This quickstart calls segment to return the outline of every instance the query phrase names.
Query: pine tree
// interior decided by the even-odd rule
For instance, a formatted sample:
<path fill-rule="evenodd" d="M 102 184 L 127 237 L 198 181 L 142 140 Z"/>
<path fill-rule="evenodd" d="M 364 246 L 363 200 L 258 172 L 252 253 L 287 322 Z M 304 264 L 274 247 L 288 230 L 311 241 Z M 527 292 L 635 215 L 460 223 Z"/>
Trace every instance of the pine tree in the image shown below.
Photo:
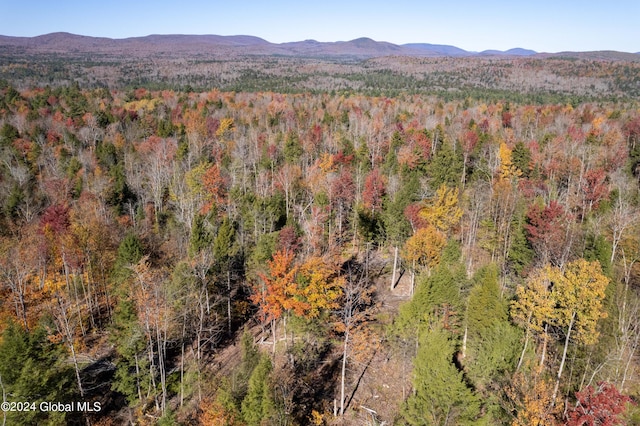
<path fill-rule="evenodd" d="M 41 402 L 53 402 L 68 403 L 75 400 L 77 386 L 72 366 L 65 362 L 67 358 L 62 344 L 50 342 L 46 329 L 51 325 L 44 322 L 30 332 L 27 332 L 14 322 L 9 322 L 0 339 L 0 379 L 2 380 L 3 392 L 9 402 L 29 402 L 34 404 L 35 409 L 27 411 L 6 411 L 6 424 L 17 425 L 56 425 L 65 423 L 66 413 L 41 411 L 39 407 Z"/>
<path fill-rule="evenodd" d="M 501 296 L 498 280 L 498 268 L 496 264 L 491 264 L 477 271 L 475 278 L 476 284 L 471 290 L 468 301 L 467 314 L 467 323 L 470 335 L 481 335 L 492 328 L 495 324 L 506 321 L 508 317 L 508 306 Z"/>
<path fill-rule="evenodd" d="M 118 281 L 124 281 L 130 274 L 129 266 L 133 265 L 139 262 L 143 255 L 143 247 L 139 238 L 132 233 L 126 235 L 119 245 L 116 259 L 113 271 L 114 278 Z"/>
<path fill-rule="evenodd" d="M 456 187 L 459 183 L 464 167 L 463 158 L 461 154 L 461 150 L 454 151 L 446 142 L 437 153 L 428 168 L 429 175 L 431 178 L 430 185 L 434 190 L 444 185 L 451 187 Z"/>
<path fill-rule="evenodd" d="M 257 426 L 270 417 L 274 412 L 274 404 L 269 381 L 272 369 L 271 359 L 267 356 L 263 355 L 253 372 L 249 380 L 247 395 L 242 402 L 242 414 L 248 426 Z"/>
<path fill-rule="evenodd" d="M 212 237 L 208 225 L 209 225 L 205 216 L 199 214 L 194 217 L 189 244 L 189 254 L 193 256 L 210 246 L 213 238 Z"/>
<path fill-rule="evenodd" d="M 411 425 L 442 425 L 449 424 L 466 425 L 477 424 L 481 406 L 479 397 L 465 384 L 462 372 L 458 370 L 452 362 L 455 350 L 455 343 L 450 333 L 440 327 L 424 331 L 420 339 L 420 346 L 414 362 L 414 394 L 409 397 L 402 413 L 404 420 Z"/>
<path fill-rule="evenodd" d="M 112 389 L 122 393 L 126 398 L 129 405 L 134 406 L 146 395 L 150 385 L 148 361 L 145 351 L 147 344 L 143 330 L 139 323 L 134 304 L 131 300 L 127 299 L 119 301 L 114 313 L 112 333 L 112 341 L 115 345 L 118 356 L 115 375 L 112 384 Z"/>
<path fill-rule="evenodd" d="M 521 334 L 508 320 L 508 306 L 506 301 L 502 298 L 498 281 L 498 267 L 494 264 L 490 264 L 477 272 L 474 278 L 476 283 L 470 292 L 467 305 L 467 331 L 468 341 L 463 349 L 464 364 L 470 378 L 478 390 L 486 393 L 492 382 L 500 380 L 504 373 L 511 370 L 514 366 L 519 354 L 518 350 Z"/>

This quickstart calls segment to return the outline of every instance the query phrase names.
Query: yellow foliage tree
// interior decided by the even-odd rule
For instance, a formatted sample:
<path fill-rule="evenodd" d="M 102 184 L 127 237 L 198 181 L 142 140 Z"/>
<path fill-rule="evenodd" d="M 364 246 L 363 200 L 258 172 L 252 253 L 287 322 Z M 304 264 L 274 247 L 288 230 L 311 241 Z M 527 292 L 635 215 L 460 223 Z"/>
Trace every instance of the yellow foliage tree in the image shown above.
<path fill-rule="evenodd" d="M 569 328 L 567 334 L 574 332 L 574 338 L 578 341 L 585 344 L 593 344 L 597 342 L 599 335 L 597 328 L 597 321 L 608 316 L 602 307 L 606 288 L 610 280 L 602 274 L 601 266 L 598 261 L 589 262 L 584 259 L 579 259 L 568 264 L 563 272 L 558 268 L 552 268 L 552 274 L 550 278 L 554 283 L 553 291 L 556 302 L 556 313 L 554 321 L 556 325 Z"/>
<path fill-rule="evenodd" d="M 606 288 L 610 280 L 602 274 L 601 264 L 597 261 L 589 262 L 584 259 L 579 259 L 568 264 L 563 272 L 558 268 L 552 268 L 550 278 L 553 283 L 553 293 L 556 303 L 553 323 L 566 330 L 565 342 L 561 361 L 558 371 L 553 396 L 555 402 L 566 357 L 568 346 L 573 332 L 573 339 L 580 343 L 589 345 L 597 342 L 599 335 L 597 328 L 598 320 L 607 316 L 606 312 L 603 308 L 603 303 Z"/>
<path fill-rule="evenodd" d="M 512 150 L 508 148 L 504 142 L 501 142 L 499 147 L 500 169 L 500 180 L 508 181 L 514 178 L 520 177 L 523 173 L 512 163 Z"/>
<path fill-rule="evenodd" d="M 225 392 L 217 394 L 216 398 L 207 398 L 202 400 L 199 406 L 200 414 L 198 420 L 200 426 L 242 426 L 246 424 L 241 419 L 241 415 L 230 400 L 230 396 Z"/>
<path fill-rule="evenodd" d="M 462 216 L 462 210 L 459 206 L 459 193 L 458 188 L 450 188 L 443 184 L 438 189 L 432 202 L 424 207 L 420 212 L 420 216 L 439 231 L 445 234 L 449 233 L 453 227 L 457 225 Z"/>
<path fill-rule="evenodd" d="M 526 352 L 531 333 L 542 333 L 546 324 L 550 321 L 554 313 L 555 302 L 551 295 L 550 282 L 551 266 L 547 265 L 531 274 L 527 281 L 525 286 L 519 286 L 516 291 L 516 298 L 511 304 L 511 315 L 515 323 L 526 329 L 524 347 L 517 368 L 519 370 Z M 545 344 L 547 337 L 545 332 Z"/>
<path fill-rule="evenodd" d="M 300 296 L 305 302 L 304 310 L 299 313 L 308 318 L 317 318 L 323 310 L 336 309 L 340 305 L 336 302 L 342 294 L 342 290 L 345 282 L 344 277 L 337 276 L 337 270 L 326 262 L 322 257 L 314 256 L 306 260 L 300 267 L 298 271 L 298 281 L 300 288 Z"/>
<path fill-rule="evenodd" d="M 516 418 L 512 421 L 512 426 L 550 426 L 559 424 L 556 418 L 562 411 L 562 405 L 552 405 L 552 383 L 544 377 L 540 369 L 534 368 L 530 377 L 521 372 L 515 374 L 510 385 L 506 389 L 506 395 L 513 405 L 516 412 Z"/>
<path fill-rule="evenodd" d="M 566 265 L 564 269 L 547 265 L 531 276 L 526 286 L 517 289 L 517 300 L 512 303 L 511 314 L 516 322 L 526 327 L 528 336 L 529 331 L 539 332 L 548 324 L 561 328 L 566 333 L 562 357 L 559 366 L 552 400 L 555 401 L 566 358 L 568 347 L 571 340 L 587 345 L 596 343 L 599 336 L 597 325 L 599 319 L 606 317 L 603 302 L 609 279 L 602 274 L 601 266 L 598 261 L 589 262 L 584 259 L 579 259 Z"/>
<path fill-rule="evenodd" d="M 336 166 L 333 155 L 329 153 L 325 152 L 317 161 L 319 167 L 325 174 L 337 171 L 336 170 Z"/>
<path fill-rule="evenodd" d="M 220 123 L 216 131 L 216 137 L 220 139 L 226 136 L 231 133 L 235 130 L 235 126 L 234 119 L 232 118 L 223 118 L 220 122 Z"/>
<path fill-rule="evenodd" d="M 432 224 L 426 227 L 418 229 L 413 236 L 406 240 L 403 250 L 403 257 L 412 264 L 424 268 L 428 271 L 439 263 L 442 250 L 446 244 L 446 238 L 445 234 L 437 229 Z"/>

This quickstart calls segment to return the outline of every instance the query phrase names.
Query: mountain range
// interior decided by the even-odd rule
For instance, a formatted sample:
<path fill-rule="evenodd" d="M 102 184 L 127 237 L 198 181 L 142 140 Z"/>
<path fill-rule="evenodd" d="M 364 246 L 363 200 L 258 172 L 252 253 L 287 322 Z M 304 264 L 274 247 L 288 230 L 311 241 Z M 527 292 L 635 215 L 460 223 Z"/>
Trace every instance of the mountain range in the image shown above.
<path fill-rule="evenodd" d="M 242 55 L 269 55 L 323 57 L 343 57 L 366 58 L 387 56 L 436 57 L 509 56 L 516 57 L 560 55 L 595 54 L 596 52 L 539 53 L 529 49 L 515 48 L 504 51 L 490 49 L 480 52 L 467 51 L 456 46 L 424 43 L 410 43 L 400 45 L 382 41 L 377 41 L 364 37 L 348 41 L 324 42 L 310 40 L 282 43 L 272 43 L 259 37 L 243 35 L 230 36 L 212 35 L 155 35 L 118 39 L 85 36 L 59 32 L 33 37 L 0 36 L 0 53 L 94 53 L 138 55 L 143 56 L 161 54 L 173 56 L 177 53 L 213 56 Z M 608 52 L 607 56 L 613 54 L 629 59 L 636 59 L 627 55 L 637 56 L 637 54 L 618 52 Z"/>

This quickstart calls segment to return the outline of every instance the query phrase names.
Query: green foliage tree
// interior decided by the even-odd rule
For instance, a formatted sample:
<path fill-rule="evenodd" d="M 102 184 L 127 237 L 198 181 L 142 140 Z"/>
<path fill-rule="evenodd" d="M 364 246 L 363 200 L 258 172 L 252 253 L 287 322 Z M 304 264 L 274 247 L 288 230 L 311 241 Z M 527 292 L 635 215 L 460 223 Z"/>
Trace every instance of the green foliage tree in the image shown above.
<path fill-rule="evenodd" d="M 0 130 L 0 146 L 9 146 L 19 137 L 19 133 L 17 129 L 9 123 L 5 123 Z"/>
<path fill-rule="evenodd" d="M 496 264 L 491 264 L 477 271 L 474 278 L 475 285 L 471 290 L 468 298 L 467 309 L 467 324 L 470 335 L 480 335 L 493 327 L 496 323 L 505 322 L 508 318 L 508 306 L 505 300 L 502 299 L 498 279 L 498 268 Z"/>
<path fill-rule="evenodd" d="M 531 247 L 529 242 L 526 237 L 525 231 L 522 225 L 523 219 L 517 221 L 515 219 L 511 226 L 512 230 L 511 243 L 507 256 L 508 264 L 519 276 L 523 276 L 525 272 L 531 265 L 533 261 L 535 253 Z"/>
<path fill-rule="evenodd" d="M 463 303 L 460 295 L 462 287 L 466 285 L 466 276 L 463 265 L 456 264 L 440 263 L 430 276 L 419 276 L 415 293 L 412 300 L 401 306 L 399 316 L 395 324 L 396 329 L 399 334 L 407 336 L 417 337 L 422 329 L 436 316 L 440 319 L 443 327 L 450 329 L 458 328 L 460 315 L 463 311 Z"/>
<path fill-rule="evenodd" d="M 214 237 L 211 235 L 210 226 L 207 219 L 204 215 L 197 214 L 194 218 L 189 244 L 189 252 L 192 256 L 210 247 Z"/>
<path fill-rule="evenodd" d="M 295 132 L 292 131 L 287 134 L 285 141 L 284 148 L 284 157 L 286 162 L 291 163 L 296 163 L 303 154 L 303 149 L 298 136 L 299 135 Z"/>
<path fill-rule="evenodd" d="M 360 235 L 364 241 L 378 244 L 382 243 L 382 239 L 384 235 L 384 223 L 379 212 L 373 212 L 364 208 L 357 208 L 357 227 Z"/>
<path fill-rule="evenodd" d="M 518 141 L 511 152 L 511 160 L 514 166 L 520 171 L 522 176 L 526 177 L 530 177 L 531 167 L 531 151 L 526 147 L 522 141 Z"/>
<path fill-rule="evenodd" d="M 386 231 L 387 240 L 394 245 L 399 245 L 411 235 L 412 230 L 411 225 L 404 214 L 406 207 L 411 203 L 419 200 L 419 196 L 420 184 L 416 173 L 411 173 L 402 179 L 402 185 L 394 197 L 386 202 L 383 215 L 384 227 Z"/>
<path fill-rule="evenodd" d="M 218 268 L 225 270 L 229 268 L 229 263 L 234 256 L 238 254 L 239 248 L 235 240 L 236 234 L 233 223 L 226 217 L 225 217 L 218 229 L 218 231 L 213 242 L 213 251 Z"/>
<path fill-rule="evenodd" d="M 116 281 L 121 282 L 130 276 L 129 266 L 139 262 L 143 255 L 143 248 L 142 243 L 138 237 L 135 234 L 129 233 L 123 239 L 118 247 L 116 260 L 115 261 L 112 275 Z"/>
<path fill-rule="evenodd" d="M 420 345 L 414 363 L 414 392 L 408 399 L 402 411 L 402 418 L 408 425 L 444 425 L 448 424 L 467 425 L 478 424 L 481 411 L 481 403 L 479 398 L 466 384 L 463 375 L 452 362 L 456 348 L 456 344 L 450 333 L 441 327 L 437 326 L 422 332 L 420 339 Z"/>
<path fill-rule="evenodd" d="M 50 402 L 71 403 L 77 395 L 74 372 L 71 364 L 64 362 L 67 358 L 63 345 L 51 342 L 46 331 L 50 324 L 42 323 L 31 332 L 27 332 L 14 322 L 10 321 L 3 333 L 0 342 L 0 379 L 2 380 L 3 394 L 8 402 L 28 402 L 33 404 L 28 411 L 5 411 L 7 424 L 16 425 L 57 425 L 65 423 L 68 414 L 63 411 L 59 412 L 40 410 L 40 402 Z"/>
<path fill-rule="evenodd" d="M 460 149 L 454 151 L 449 144 L 444 143 L 434 157 L 428 167 L 428 175 L 430 178 L 430 187 L 435 190 L 439 188 L 443 185 L 450 187 L 456 187 L 460 181 L 464 166 L 462 154 Z"/>
<path fill-rule="evenodd" d="M 475 284 L 469 295 L 467 305 L 467 332 L 468 340 L 464 349 L 464 363 L 468 376 L 478 391 L 488 396 L 491 390 L 499 389 L 508 380 L 507 373 L 514 368 L 519 354 L 518 349 L 522 333 L 508 321 L 508 305 L 501 295 L 498 279 L 498 268 L 496 264 L 490 264 L 477 272 L 474 278 Z M 500 411 L 494 406 L 495 411 Z"/>
<path fill-rule="evenodd" d="M 270 377 L 272 369 L 271 360 L 267 355 L 262 355 L 249 380 L 247 393 L 244 399 L 243 398 L 241 411 L 244 419 L 249 426 L 257 426 L 268 420 L 274 412 L 274 402 L 271 394 Z"/>
<path fill-rule="evenodd" d="M 112 384 L 112 389 L 123 394 L 130 406 L 134 406 L 146 396 L 151 385 L 148 366 L 149 362 L 145 352 L 147 344 L 143 329 L 138 320 L 134 304 L 131 300 L 125 299 L 119 302 L 114 313 L 111 339 L 115 346 L 118 357 L 116 364 L 116 370 Z"/>
<path fill-rule="evenodd" d="M 111 186 L 107 195 L 107 203 L 115 208 L 115 209 L 118 214 L 123 214 L 126 210 L 126 204 L 135 201 L 136 196 L 127 183 L 126 176 L 122 164 L 118 164 L 110 169 Z"/>
<path fill-rule="evenodd" d="M 251 333 L 245 330 L 241 339 L 241 362 L 237 370 L 234 372 L 234 376 L 232 392 L 233 397 L 237 401 L 239 406 L 242 401 L 245 397 L 247 392 L 249 380 L 253 371 L 257 366 L 261 358 L 261 356 L 253 341 Z"/>

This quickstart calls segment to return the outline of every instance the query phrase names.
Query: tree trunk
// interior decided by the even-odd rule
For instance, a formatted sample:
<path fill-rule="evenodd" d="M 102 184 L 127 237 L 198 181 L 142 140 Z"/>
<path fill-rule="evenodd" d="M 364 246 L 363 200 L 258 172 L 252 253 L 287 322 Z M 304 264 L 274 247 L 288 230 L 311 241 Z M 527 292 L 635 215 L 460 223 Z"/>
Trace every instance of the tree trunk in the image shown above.
<path fill-rule="evenodd" d="M 516 372 L 518 372 L 522 364 L 527 348 L 529 340 L 529 329 L 526 330 L 524 346 L 516 368 Z"/>
<path fill-rule="evenodd" d="M 166 338 L 162 338 L 162 333 L 160 329 L 159 324 L 156 324 L 156 335 L 157 343 L 158 361 L 158 365 L 160 376 L 160 381 L 162 394 L 161 405 L 161 411 L 164 416 L 166 407 L 166 401 L 167 391 L 166 382 L 165 355 L 165 347 Z"/>
<path fill-rule="evenodd" d="M 530 331 L 530 324 L 529 326 L 532 316 L 533 312 L 530 312 L 529 315 L 527 322 L 527 326 L 525 336 L 525 341 L 523 349 L 517 365 L 516 372 L 519 371 L 519 370 L 521 366 L 528 346 Z"/>
<path fill-rule="evenodd" d="M 140 374 L 139 363 L 137 354 L 138 353 L 134 354 L 135 363 L 136 375 L 136 383 L 138 395 L 139 400 L 142 401 L 142 396 L 140 382 Z"/>
<path fill-rule="evenodd" d="M 567 351 L 570 339 L 570 335 L 575 321 L 576 314 L 575 310 L 572 315 L 571 319 L 565 340 L 564 348 L 563 353 L 556 380 L 552 397 L 552 404 L 555 406 L 556 397 L 558 392 L 559 384 L 563 370 L 566 359 Z"/>
<path fill-rule="evenodd" d="M 396 284 L 396 276 L 397 266 L 398 252 L 398 248 L 396 245 L 394 255 L 394 260 L 392 277 L 390 289 L 393 290 Z"/>
<path fill-rule="evenodd" d="M 620 387 L 620 392 L 624 391 L 625 382 L 626 382 L 630 366 L 634 358 L 640 336 L 640 334 L 636 334 L 634 343 L 631 349 L 628 359 L 627 363 L 626 363 Z"/>
<path fill-rule="evenodd" d="M 273 343 L 272 353 L 275 355 L 276 347 L 276 320 L 274 319 L 272 319 L 271 324 L 272 331 Z"/>
<path fill-rule="evenodd" d="M 462 344 L 461 354 L 461 358 L 464 359 L 466 356 L 467 345 L 468 331 L 468 325 L 465 325 L 465 327 Z"/>
<path fill-rule="evenodd" d="M 543 337 L 543 346 L 540 364 L 541 369 L 542 368 L 544 364 L 548 340 L 548 332 L 547 334 L 548 328 L 548 324 L 545 324 L 544 332 Z"/>
<path fill-rule="evenodd" d="M 349 335 L 348 330 L 345 333 L 344 345 L 343 350 L 343 355 L 341 371 L 341 386 L 340 409 L 340 415 L 343 416 L 345 407 L 344 408 L 345 398 L 345 387 L 346 367 L 347 359 L 348 343 Z"/>
<path fill-rule="evenodd" d="M 231 306 L 231 289 L 230 274 L 230 270 L 228 270 L 227 273 L 227 283 L 228 297 L 227 304 L 228 326 L 228 330 L 231 335 L 232 327 Z"/>
<path fill-rule="evenodd" d="M 58 306 L 60 310 L 60 325 L 63 329 L 67 343 L 71 353 L 77 382 L 79 391 L 81 397 L 84 397 L 84 391 L 82 385 L 81 378 L 79 372 L 79 367 L 73 341 L 73 333 L 68 318 L 65 307 L 60 297 L 58 295 Z"/>
<path fill-rule="evenodd" d="M 0 375 L 0 388 L 2 391 L 2 403 L 3 403 L 7 402 L 6 397 L 6 393 L 2 379 Z M 3 419 L 2 426 L 5 426 L 6 424 L 6 411 L 4 410 L 2 410 L 3 415 Z"/>
<path fill-rule="evenodd" d="M 79 372 L 79 368 L 73 342 L 70 342 L 69 345 L 72 355 L 76 377 L 80 394 L 81 397 L 84 397 L 84 391 L 82 385 L 81 378 Z"/>

